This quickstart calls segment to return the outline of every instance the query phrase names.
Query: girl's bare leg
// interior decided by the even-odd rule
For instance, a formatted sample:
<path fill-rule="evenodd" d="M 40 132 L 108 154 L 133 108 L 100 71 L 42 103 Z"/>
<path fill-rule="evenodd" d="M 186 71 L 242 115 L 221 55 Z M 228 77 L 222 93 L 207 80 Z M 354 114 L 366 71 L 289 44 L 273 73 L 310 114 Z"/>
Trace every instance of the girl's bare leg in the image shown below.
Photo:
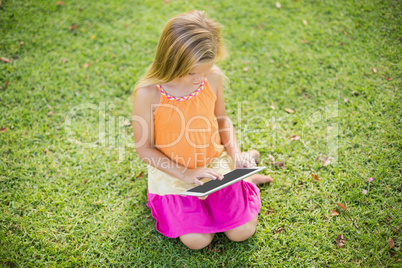
<path fill-rule="evenodd" d="M 244 179 L 244 181 L 245 181 L 253 183 L 257 185 L 266 183 L 271 182 L 273 181 L 272 177 L 268 175 L 256 174 Z M 250 154 L 252 158 L 254 158 L 256 163 L 258 164 L 259 162 L 259 157 L 260 155 L 258 151 L 256 150 L 251 150 L 247 152 L 246 153 Z"/>
<path fill-rule="evenodd" d="M 211 242 L 215 234 L 213 233 L 192 233 L 180 236 L 180 240 L 189 248 L 195 250 L 199 250 L 209 245 Z"/>
<path fill-rule="evenodd" d="M 227 237 L 231 240 L 237 242 L 243 241 L 247 239 L 253 235 L 255 231 L 256 225 L 258 220 L 258 216 L 257 216 L 250 221 L 242 225 L 230 230 L 224 232 Z"/>

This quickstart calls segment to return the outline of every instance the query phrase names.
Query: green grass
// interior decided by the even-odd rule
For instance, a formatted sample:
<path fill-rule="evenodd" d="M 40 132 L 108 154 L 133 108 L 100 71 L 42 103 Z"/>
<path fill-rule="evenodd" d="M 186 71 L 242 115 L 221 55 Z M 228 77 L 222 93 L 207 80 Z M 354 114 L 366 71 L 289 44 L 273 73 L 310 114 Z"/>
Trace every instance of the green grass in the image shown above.
<path fill-rule="evenodd" d="M 0 62 L 0 127 L 8 129 L 0 133 L 0 263 L 4 267 L 148 266 L 209 267 L 221 266 L 324 267 L 399 267 L 401 263 L 401 232 L 394 232 L 395 227 L 401 229 L 401 74 L 401 1 L 280 1 L 282 8 L 276 9 L 274 1 L 171 1 L 170 5 L 159 1 L 66 1 L 64 6 L 56 6 L 54 1 L 19 1 L 3 0 L 0 9 L 0 57 L 11 59 L 11 63 Z M 263 161 L 275 182 L 260 187 L 262 206 L 256 232 L 249 240 L 239 243 L 232 242 L 219 233 L 209 247 L 199 251 L 190 251 L 177 239 L 166 238 L 155 230 L 154 221 L 146 204 L 146 178 L 136 178 L 147 168 L 134 152 L 131 127 L 123 123 L 131 117 L 131 105 L 128 99 L 136 82 L 151 62 L 162 27 L 172 16 L 191 9 L 201 9 L 224 25 L 224 35 L 230 56 L 219 64 L 231 81 L 225 95 L 228 113 L 236 126 L 243 150 L 259 148 Z M 357 229 L 345 214 L 331 216 L 330 211 L 337 208 L 336 202 L 345 204 Z M 267 164 L 269 153 L 278 161 L 285 160 L 286 170 Z M 324 167 L 315 159 L 320 155 L 333 157 L 330 165 Z M 335 241 L 339 234 L 344 234 L 346 245 L 338 249 Z M 395 241 L 393 249 L 389 249 L 388 238 Z M 283 108 L 291 108 L 296 112 L 288 115 Z M 301 140 L 291 141 L 291 135 L 299 135 Z M 311 173 L 319 175 L 320 181 L 313 180 Z M 71 24 L 79 26 L 69 32 Z M 369 177 L 375 178 L 368 186 Z"/>

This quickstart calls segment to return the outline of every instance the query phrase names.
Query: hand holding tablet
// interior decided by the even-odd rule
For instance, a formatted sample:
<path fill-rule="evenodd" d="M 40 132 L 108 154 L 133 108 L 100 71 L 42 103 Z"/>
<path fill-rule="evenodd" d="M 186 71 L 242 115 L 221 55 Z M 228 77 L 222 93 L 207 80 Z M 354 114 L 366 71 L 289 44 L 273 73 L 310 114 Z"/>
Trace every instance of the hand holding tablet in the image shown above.
<path fill-rule="evenodd" d="M 211 180 L 207 182 L 202 185 L 191 188 L 181 193 L 182 195 L 197 196 L 199 197 L 211 194 L 212 193 L 230 185 L 247 177 L 259 172 L 266 167 L 254 167 L 252 168 L 248 168 L 236 169 L 224 174 L 224 178 L 221 180 Z"/>

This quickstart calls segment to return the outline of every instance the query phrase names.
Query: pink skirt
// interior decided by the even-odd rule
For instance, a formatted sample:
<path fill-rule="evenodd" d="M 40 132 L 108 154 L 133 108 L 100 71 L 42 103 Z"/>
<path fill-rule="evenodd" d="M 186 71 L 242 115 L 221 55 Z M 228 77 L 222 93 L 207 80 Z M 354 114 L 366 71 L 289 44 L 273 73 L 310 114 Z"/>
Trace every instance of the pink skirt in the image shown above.
<path fill-rule="evenodd" d="M 156 221 L 156 229 L 163 235 L 171 238 L 175 238 L 188 233 L 214 233 L 226 231 L 242 225 L 248 222 L 258 215 L 261 206 L 260 193 L 259 188 L 254 184 L 242 180 L 227 187 L 210 194 L 204 201 L 197 197 L 176 195 L 172 194 L 168 195 L 147 194 L 148 200 L 147 206 L 151 209 L 152 216 Z"/>

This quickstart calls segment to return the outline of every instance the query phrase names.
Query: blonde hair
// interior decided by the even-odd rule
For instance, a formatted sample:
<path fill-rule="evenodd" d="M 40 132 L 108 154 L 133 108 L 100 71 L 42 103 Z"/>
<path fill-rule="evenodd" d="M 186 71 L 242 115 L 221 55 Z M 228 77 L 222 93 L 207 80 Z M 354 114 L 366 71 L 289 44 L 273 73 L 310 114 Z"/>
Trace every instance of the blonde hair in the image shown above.
<path fill-rule="evenodd" d="M 195 65 L 224 59 L 227 55 L 226 50 L 222 42 L 220 34 L 222 26 L 208 17 L 203 11 L 193 10 L 176 16 L 167 22 L 160 37 L 154 61 L 144 76 L 136 83 L 132 97 L 133 98 L 137 89 L 148 85 L 160 84 L 169 82 L 178 77 L 186 76 Z"/>

